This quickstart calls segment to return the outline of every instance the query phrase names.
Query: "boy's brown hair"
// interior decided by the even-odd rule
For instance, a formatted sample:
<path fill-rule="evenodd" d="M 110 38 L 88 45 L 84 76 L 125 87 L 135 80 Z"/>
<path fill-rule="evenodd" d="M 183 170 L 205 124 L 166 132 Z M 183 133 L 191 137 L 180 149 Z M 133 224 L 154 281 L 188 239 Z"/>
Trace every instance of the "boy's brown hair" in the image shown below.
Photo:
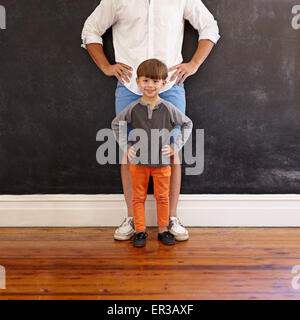
<path fill-rule="evenodd" d="M 161 61 L 157 59 L 153 58 L 154 59 L 149 59 L 144 61 L 138 66 L 137 73 L 137 77 L 139 77 L 144 76 L 152 79 L 165 80 L 168 76 L 168 69 L 166 65 Z"/>

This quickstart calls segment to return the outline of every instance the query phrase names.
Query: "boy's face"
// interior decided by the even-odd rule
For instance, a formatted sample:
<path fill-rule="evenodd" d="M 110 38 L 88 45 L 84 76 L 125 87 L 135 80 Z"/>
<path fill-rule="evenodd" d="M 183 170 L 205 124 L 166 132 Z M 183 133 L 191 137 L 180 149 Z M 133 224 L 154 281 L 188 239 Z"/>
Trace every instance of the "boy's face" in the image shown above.
<path fill-rule="evenodd" d="M 144 95 L 148 97 L 153 97 L 157 95 L 162 87 L 166 84 L 167 81 L 166 80 L 158 79 L 153 79 L 143 76 L 139 76 L 141 77 L 136 78 L 137 85 L 138 85 Z"/>

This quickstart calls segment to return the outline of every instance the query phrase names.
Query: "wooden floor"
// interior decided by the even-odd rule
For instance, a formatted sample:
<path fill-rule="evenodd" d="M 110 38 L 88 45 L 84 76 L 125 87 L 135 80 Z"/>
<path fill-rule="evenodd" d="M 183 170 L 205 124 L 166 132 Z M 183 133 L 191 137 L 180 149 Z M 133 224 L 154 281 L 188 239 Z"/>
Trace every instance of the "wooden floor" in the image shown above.
<path fill-rule="evenodd" d="M 146 248 L 134 248 L 130 241 L 121 242 L 113 240 L 114 228 L 0 228 L 0 264 L 6 268 L 6 289 L 0 291 L 0 299 L 152 299 L 300 299 L 300 289 L 293 289 L 292 280 L 295 275 L 291 271 L 294 265 L 300 265 L 300 228 L 190 228 L 190 241 L 178 243 L 174 246 L 166 247 L 156 240 L 156 229 L 148 229 L 149 235 Z"/>

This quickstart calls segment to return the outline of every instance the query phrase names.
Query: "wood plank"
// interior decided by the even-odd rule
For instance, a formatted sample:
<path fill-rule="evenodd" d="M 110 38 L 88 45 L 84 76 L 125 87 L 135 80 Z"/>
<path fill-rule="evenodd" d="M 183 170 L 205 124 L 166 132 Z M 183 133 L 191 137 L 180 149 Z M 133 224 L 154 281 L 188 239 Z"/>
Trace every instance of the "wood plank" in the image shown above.
<path fill-rule="evenodd" d="M 157 241 L 157 232 L 155 228 L 150 228 L 146 248 L 134 248 L 130 241 L 113 241 L 114 228 L 0 228 L 0 264 L 6 268 L 6 289 L 0 291 L 0 300 L 11 299 L 135 299 L 264 299 L 300 299 L 300 291 L 292 288 L 292 269 L 294 265 L 300 265 L 299 228 L 190 228 L 190 240 L 185 242 L 177 242 L 175 246 L 167 247 Z"/>

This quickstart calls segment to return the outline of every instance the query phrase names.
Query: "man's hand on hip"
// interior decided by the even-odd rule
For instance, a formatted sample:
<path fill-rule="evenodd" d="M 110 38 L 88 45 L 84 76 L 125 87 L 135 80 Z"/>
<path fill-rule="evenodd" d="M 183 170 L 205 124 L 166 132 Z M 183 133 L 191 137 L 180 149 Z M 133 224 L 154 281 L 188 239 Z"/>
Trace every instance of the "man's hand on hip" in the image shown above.
<path fill-rule="evenodd" d="M 124 83 L 123 77 L 127 82 L 129 82 L 129 78 L 133 75 L 132 74 L 129 70 L 133 70 L 132 67 L 129 66 L 123 63 L 117 63 L 112 65 L 110 64 L 102 68 L 103 73 L 108 76 L 115 76 L 123 85 Z"/>
<path fill-rule="evenodd" d="M 180 85 L 184 82 L 187 77 L 192 75 L 196 73 L 200 65 L 192 61 L 191 61 L 187 63 L 182 63 L 171 67 L 171 68 L 168 69 L 169 72 L 176 69 L 176 70 L 170 79 L 170 81 L 172 81 L 176 78 L 174 85 L 178 83 L 179 80 L 182 76 L 182 79 L 179 84 Z"/>

